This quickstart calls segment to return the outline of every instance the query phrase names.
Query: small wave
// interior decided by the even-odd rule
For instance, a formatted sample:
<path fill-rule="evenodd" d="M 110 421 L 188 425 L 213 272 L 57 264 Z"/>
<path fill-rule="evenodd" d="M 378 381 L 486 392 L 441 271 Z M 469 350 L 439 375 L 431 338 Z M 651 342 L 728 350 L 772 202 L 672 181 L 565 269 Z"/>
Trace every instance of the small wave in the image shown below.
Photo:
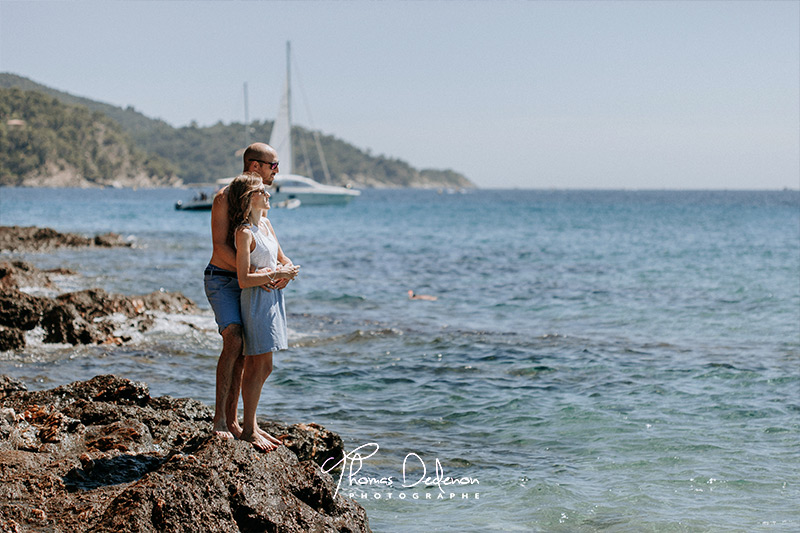
<path fill-rule="evenodd" d="M 153 327 L 148 332 L 173 334 L 180 335 L 192 330 L 217 334 L 217 326 L 213 316 L 210 314 L 198 314 L 194 315 L 180 314 L 174 314 L 154 312 L 155 321 Z"/>
<path fill-rule="evenodd" d="M 24 332 L 26 347 L 19 351 L 12 350 L 0 351 L 0 362 L 9 362 L 17 364 L 46 363 L 69 359 L 77 359 L 94 354 L 105 346 L 89 345 L 74 345 L 63 343 L 46 343 L 44 339 L 47 333 L 40 325 L 32 330 Z"/>
<path fill-rule="evenodd" d="M 355 343 L 374 340 L 380 338 L 402 336 L 404 332 L 395 328 L 384 328 L 382 329 L 365 331 L 360 329 L 349 333 L 322 337 L 307 337 L 292 343 L 292 347 L 298 348 L 318 346 L 343 342 L 344 343 Z"/>
<path fill-rule="evenodd" d="M 538 366 L 519 368 L 510 370 L 508 374 L 512 376 L 523 377 L 535 377 L 543 373 L 555 372 L 555 369 L 551 367 L 543 365 L 536 365 Z"/>
<path fill-rule="evenodd" d="M 362 330 L 357 330 L 346 336 L 345 342 L 351 343 L 366 340 L 372 340 L 376 338 L 402 336 L 403 332 L 394 328 L 384 328 L 386 329 L 364 331 Z"/>
<path fill-rule="evenodd" d="M 61 294 L 61 291 L 56 289 L 37 286 L 20 286 L 18 291 L 34 296 L 39 297 L 54 298 L 60 294 Z"/>
<path fill-rule="evenodd" d="M 704 365 L 704 367 L 714 369 L 737 370 L 743 370 L 731 364 L 727 363 L 716 363 L 712 362 Z"/>
<path fill-rule="evenodd" d="M 367 301 L 366 297 L 359 295 L 354 295 L 346 293 L 342 294 L 336 294 L 326 291 L 313 291 L 306 297 L 311 300 L 337 302 L 354 302 Z"/>

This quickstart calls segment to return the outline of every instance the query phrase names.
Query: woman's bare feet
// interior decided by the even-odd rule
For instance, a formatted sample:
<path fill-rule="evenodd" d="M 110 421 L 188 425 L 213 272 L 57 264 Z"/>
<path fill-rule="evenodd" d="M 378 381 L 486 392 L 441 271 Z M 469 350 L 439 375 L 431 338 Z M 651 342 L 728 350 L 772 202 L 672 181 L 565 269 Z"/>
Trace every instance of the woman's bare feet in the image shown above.
<path fill-rule="evenodd" d="M 268 452 L 277 448 L 277 445 L 271 442 L 262 436 L 261 433 L 256 431 L 257 432 L 243 432 L 240 437 L 243 440 L 249 442 L 258 450 L 264 452 Z"/>
<path fill-rule="evenodd" d="M 270 442 L 276 445 L 276 446 L 283 445 L 283 441 L 271 435 L 262 429 L 256 426 L 256 432 L 264 438 Z"/>
<path fill-rule="evenodd" d="M 234 439 L 235 435 L 225 427 L 224 423 L 219 424 L 214 424 L 213 430 L 214 434 L 225 439 Z"/>

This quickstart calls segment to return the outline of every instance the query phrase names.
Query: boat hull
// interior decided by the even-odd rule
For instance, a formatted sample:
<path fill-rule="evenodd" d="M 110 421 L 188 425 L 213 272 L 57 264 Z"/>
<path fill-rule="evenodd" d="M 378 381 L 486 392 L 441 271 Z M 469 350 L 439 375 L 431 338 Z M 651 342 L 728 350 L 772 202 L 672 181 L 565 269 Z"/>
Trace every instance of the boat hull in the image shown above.
<path fill-rule="evenodd" d="M 296 199 L 300 201 L 302 206 L 321 205 L 346 205 L 355 197 L 360 196 L 360 191 L 351 188 L 320 184 L 314 180 L 303 176 L 288 174 L 279 174 L 275 178 L 272 186 L 269 190 L 271 204 L 276 205 L 288 200 Z"/>
<path fill-rule="evenodd" d="M 194 193 L 191 197 L 184 200 L 180 200 L 175 203 L 175 209 L 178 210 L 194 211 L 211 210 L 213 203 L 213 199 L 218 187 L 214 185 L 200 185 L 195 189 Z"/>
<path fill-rule="evenodd" d="M 323 205 L 347 205 L 356 195 L 321 193 L 316 193 L 305 191 L 280 190 L 280 192 L 275 192 L 270 190 L 270 203 L 273 205 L 289 200 L 295 199 L 300 200 L 302 206 Z"/>
<path fill-rule="evenodd" d="M 175 207 L 176 210 L 188 210 L 198 211 L 211 210 L 212 206 L 212 201 L 190 201 L 185 202 L 181 201 L 176 202 Z"/>

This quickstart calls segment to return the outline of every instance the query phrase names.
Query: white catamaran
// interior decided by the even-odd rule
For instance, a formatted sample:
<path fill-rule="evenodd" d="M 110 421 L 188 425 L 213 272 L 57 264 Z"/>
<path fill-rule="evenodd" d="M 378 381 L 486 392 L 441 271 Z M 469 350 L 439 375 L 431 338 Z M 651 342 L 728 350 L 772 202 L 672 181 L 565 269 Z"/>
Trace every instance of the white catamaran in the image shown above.
<path fill-rule="evenodd" d="M 360 191 L 345 187 L 322 184 L 308 177 L 293 174 L 293 152 L 291 134 L 291 93 L 290 70 L 290 43 L 287 41 L 286 54 L 286 76 L 283 93 L 278 111 L 270 137 L 269 144 L 277 151 L 280 164 L 279 169 L 270 192 L 273 205 L 281 205 L 298 199 L 303 206 L 312 205 L 346 204 L 353 198 L 360 195 Z M 322 168 L 328 182 L 330 181 L 327 165 L 317 136 L 316 143 Z"/>
<path fill-rule="evenodd" d="M 286 56 L 286 78 L 279 108 L 268 143 L 277 151 L 280 167 L 270 190 L 272 206 L 293 208 L 303 205 L 344 205 L 355 197 L 360 195 L 360 191 L 347 187 L 322 184 L 308 177 L 293 174 L 293 146 L 291 136 L 291 95 L 290 72 L 290 43 L 287 41 Z M 176 202 L 175 208 L 181 210 L 211 210 L 214 193 L 202 190 L 191 199 Z M 315 141 L 326 182 L 331 182 L 326 162 L 317 135 Z M 223 187 L 235 179 L 231 177 L 217 180 L 218 187 Z M 247 115 L 247 87 L 245 83 L 245 125 L 249 128 L 249 119 Z"/>

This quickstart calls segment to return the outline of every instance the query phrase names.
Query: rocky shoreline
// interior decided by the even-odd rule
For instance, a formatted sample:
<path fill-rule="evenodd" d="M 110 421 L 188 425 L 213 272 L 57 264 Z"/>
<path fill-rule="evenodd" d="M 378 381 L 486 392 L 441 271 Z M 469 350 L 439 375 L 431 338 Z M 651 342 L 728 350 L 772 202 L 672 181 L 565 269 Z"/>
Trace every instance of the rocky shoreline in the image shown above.
<path fill-rule="evenodd" d="M 198 312 L 196 305 L 182 294 L 159 291 L 144 295 L 128 296 L 108 293 L 102 289 L 96 288 L 62 294 L 55 297 L 35 296 L 23 290 L 32 287 L 51 290 L 57 289 L 52 278 L 56 275 L 78 275 L 70 270 L 60 269 L 43 271 L 28 262 L 13 260 L 0 262 L 0 351 L 25 349 L 27 332 L 38 331 L 43 342 L 58 344 L 123 344 L 131 340 L 130 331 L 145 332 L 154 326 L 157 313 L 178 313 L 193 314 Z M 16 254 L 44 252 L 63 247 L 130 247 L 131 243 L 115 233 L 100 234 L 92 238 L 70 233 L 61 233 L 49 228 L 10 226 L 0 226 L 0 251 Z"/>
<path fill-rule="evenodd" d="M 285 445 L 267 454 L 258 452 L 249 442 L 221 438 L 210 431 L 214 410 L 195 400 L 150 396 L 148 385 L 109 374 L 43 391 L 28 391 L 24 384 L 8 376 L 0 376 L 0 533 L 37 532 L 309 532 L 370 532 L 365 510 L 354 501 L 337 494 L 334 479 L 319 467 L 327 458 L 341 458 L 344 444 L 339 436 L 316 424 L 288 424 L 259 419 L 259 426 L 282 439 Z M 52 277 L 78 274 L 67 270 L 43 271 L 22 260 L 0 261 L 0 351 L 25 349 L 26 335 L 37 330 L 45 343 L 78 344 L 123 344 L 131 338 L 120 331 L 148 331 L 160 313 L 186 314 L 199 312 L 194 303 L 179 293 L 157 292 L 140 296 L 122 296 L 96 288 L 47 297 L 28 294 L 42 289 L 58 292 Z M 63 246 L 130 246 L 114 233 L 91 238 L 36 228 L 0 227 L 0 251 L 39 252 Z"/>
<path fill-rule="evenodd" d="M 23 252 L 40 252 L 62 247 L 129 247 L 133 245 L 115 233 L 107 233 L 90 238 L 82 235 L 71 233 L 61 233 L 49 228 L 13 226 L 0 226 L 0 251 Z"/>
<path fill-rule="evenodd" d="M 145 332 L 153 327 L 157 313 L 198 313 L 196 305 L 182 294 L 157 291 L 141 296 L 126 296 L 108 293 L 102 289 L 96 288 L 61 294 L 55 297 L 35 296 L 22 291 L 23 287 L 33 287 L 53 288 L 51 274 L 76 274 L 68 271 L 42 271 L 28 263 L 20 261 L 0 262 L 0 351 L 25 349 L 26 343 L 26 333 L 38 329 L 44 343 L 81 344 L 111 344 L 120 345 L 131 340 L 130 331 Z"/>
<path fill-rule="evenodd" d="M 0 531 L 141 532 L 185 531 L 200 532 L 370 532 L 366 512 L 359 504 L 336 493 L 335 480 L 318 466 L 328 457 L 341 457 L 343 443 L 338 436 L 315 424 L 288 425 L 260 420 L 263 428 L 282 437 L 286 445 L 264 455 L 247 442 L 222 438 L 210 432 L 213 411 L 196 400 L 150 396 L 147 385 L 108 375 L 43 391 L 28 392 L 23 383 L 0 375 Z"/>

